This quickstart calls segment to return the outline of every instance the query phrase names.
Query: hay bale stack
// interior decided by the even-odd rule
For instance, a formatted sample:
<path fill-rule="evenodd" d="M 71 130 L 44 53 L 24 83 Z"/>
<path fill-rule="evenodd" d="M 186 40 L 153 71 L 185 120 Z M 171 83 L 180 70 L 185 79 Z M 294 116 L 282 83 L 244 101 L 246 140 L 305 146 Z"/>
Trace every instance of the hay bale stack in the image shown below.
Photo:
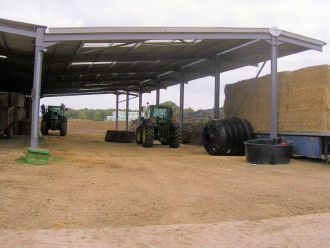
<path fill-rule="evenodd" d="M 6 92 L 0 92 L 0 107 L 10 107 L 11 97 L 10 99 L 10 94 Z"/>
<path fill-rule="evenodd" d="M 25 95 L 21 93 L 11 92 L 10 94 L 11 102 L 11 106 L 14 107 L 24 107 L 25 99 Z"/>
<path fill-rule="evenodd" d="M 322 65 L 320 66 L 313 66 L 290 72 L 284 72 L 278 73 L 278 131 L 283 132 L 330 132 L 330 65 Z M 263 77 L 241 81 L 230 85 L 226 85 L 225 92 L 225 100 L 224 109 L 226 118 L 232 117 L 246 94 L 247 90 L 251 88 L 250 94 L 246 98 L 242 106 L 236 116 L 247 119 L 252 125 L 257 132 L 269 131 L 270 127 L 270 91 L 271 77 L 268 75 Z"/>
<path fill-rule="evenodd" d="M 25 107 L 15 107 L 14 110 L 14 121 L 19 121 L 23 119 L 26 119 L 26 111 Z"/>

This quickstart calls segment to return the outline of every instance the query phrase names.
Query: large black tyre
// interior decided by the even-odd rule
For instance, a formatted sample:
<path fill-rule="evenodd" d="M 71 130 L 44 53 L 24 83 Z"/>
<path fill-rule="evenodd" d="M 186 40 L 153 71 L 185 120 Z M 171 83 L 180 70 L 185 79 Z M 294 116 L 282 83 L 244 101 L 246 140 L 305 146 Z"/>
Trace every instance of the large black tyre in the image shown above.
<path fill-rule="evenodd" d="M 210 155 L 235 156 L 244 155 L 245 151 L 244 142 L 253 138 L 254 131 L 250 123 L 244 119 L 237 118 L 224 119 L 212 120 L 206 123 L 204 127 L 202 135 L 204 148 Z"/>
<path fill-rule="evenodd" d="M 41 133 L 43 136 L 48 135 L 48 129 L 46 120 L 42 120 L 41 125 Z"/>
<path fill-rule="evenodd" d="M 63 118 L 61 122 L 60 132 L 60 136 L 66 136 L 67 132 L 67 119 L 65 118 Z"/>
<path fill-rule="evenodd" d="M 153 127 L 149 127 L 145 125 L 143 125 L 142 132 L 142 143 L 143 147 L 152 147 L 153 145 L 154 134 L 154 130 Z"/>
<path fill-rule="evenodd" d="M 182 139 L 182 132 L 181 128 L 177 127 L 174 127 L 173 130 L 172 136 L 169 141 L 169 146 L 172 148 L 178 148 L 180 146 Z"/>
<path fill-rule="evenodd" d="M 136 132 L 135 136 L 136 134 L 136 143 L 138 144 L 142 144 L 142 136 L 141 127 L 139 127 L 141 126 L 137 127 Z"/>

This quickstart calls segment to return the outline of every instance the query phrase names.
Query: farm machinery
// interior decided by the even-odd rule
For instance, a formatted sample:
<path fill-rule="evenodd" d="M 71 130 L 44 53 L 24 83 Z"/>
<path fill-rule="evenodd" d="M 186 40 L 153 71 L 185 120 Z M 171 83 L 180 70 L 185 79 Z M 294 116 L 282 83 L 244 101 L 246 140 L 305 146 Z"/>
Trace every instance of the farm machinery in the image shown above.
<path fill-rule="evenodd" d="M 141 118 L 140 123 L 136 130 L 136 143 L 141 144 L 145 147 L 152 147 L 154 139 L 160 141 L 162 145 L 168 145 L 172 148 L 177 148 L 180 146 L 182 137 L 182 130 L 179 124 L 176 120 L 173 115 L 173 110 L 170 106 L 162 105 L 149 105 L 146 117 Z"/>
<path fill-rule="evenodd" d="M 42 135 L 48 135 L 48 131 L 51 130 L 60 130 L 60 136 L 66 136 L 67 132 L 67 117 L 64 116 L 65 111 L 69 109 L 65 108 L 64 104 L 59 105 L 61 106 L 49 106 L 45 107 L 44 105 L 41 106 L 42 114 L 41 131 Z"/>

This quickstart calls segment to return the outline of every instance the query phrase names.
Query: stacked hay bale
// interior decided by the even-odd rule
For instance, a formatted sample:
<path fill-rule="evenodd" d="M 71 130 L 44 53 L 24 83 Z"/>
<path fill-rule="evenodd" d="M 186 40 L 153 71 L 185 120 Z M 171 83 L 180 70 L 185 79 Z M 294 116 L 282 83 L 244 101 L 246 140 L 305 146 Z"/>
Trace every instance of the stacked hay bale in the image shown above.
<path fill-rule="evenodd" d="M 31 120 L 30 122 L 31 112 L 31 104 L 26 104 L 30 102 L 31 102 L 30 98 L 21 93 L 11 92 L 0 92 L 0 106 L 3 107 L 14 107 L 14 115 L 13 132 L 16 136 L 17 135 L 21 134 L 26 135 L 30 134 Z"/>
<path fill-rule="evenodd" d="M 278 132 L 330 132 L 330 65 L 322 65 L 304 68 L 296 71 L 278 73 Z M 226 118 L 232 117 L 249 90 L 250 92 L 236 115 L 238 117 L 247 119 L 251 123 L 255 130 L 261 132 L 270 130 L 270 91 L 271 77 L 268 75 L 263 77 L 241 81 L 234 84 L 226 85 L 225 92 L 225 100 L 224 109 Z"/>

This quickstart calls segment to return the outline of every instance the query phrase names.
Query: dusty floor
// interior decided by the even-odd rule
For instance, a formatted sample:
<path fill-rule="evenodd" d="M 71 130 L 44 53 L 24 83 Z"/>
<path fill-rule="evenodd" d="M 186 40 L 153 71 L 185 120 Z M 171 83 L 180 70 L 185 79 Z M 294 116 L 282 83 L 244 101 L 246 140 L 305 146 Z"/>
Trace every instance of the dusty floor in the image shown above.
<path fill-rule="evenodd" d="M 162 248 L 175 247 L 211 248 L 228 247 L 243 248 L 286 247 L 309 248 L 313 247 L 322 248 L 329 248 L 330 214 L 317 214 L 289 217 L 283 217 L 254 221 L 244 221 L 226 222 L 202 224 L 183 224 L 152 226 L 111 228 L 91 229 L 68 229 L 26 230 L 0 230 L 0 246 L 8 248 L 24 247 L 27 248 L 88 248 L 93 247 L 102 248 L 117 247 L 126 248 L 139 247 L 143 248 L 148 247 L 158 247 Z"/>
<path fill-rule="evenodd" d="M 59 138 L 56 132 L 41 139 L 41 147 L 49 149 L 54 157 L 64 157 L 65 161 L 52 161 L 46 166 L 36 166 L 14 162 L 17 157 L 24 155 L 23 151 L 29 144 L 29 137 L 16 136 L 11 139 L 0 139 L 0 230 L 69 229 L 92 229 L 181 224 L 216 223 L 230 221 L 258 220 L 299 215 L 330 213 L 330 166 L 316 160 L 293 159 L 289 165 L 253 165 L 245 162 L 245 157 L 217 157 L 206 154 L 203 147 L 189 146 L 185 145 L 178 149 L 172 149 L 166 146 L 157 145 L 152 148 L 144 148 L 135 144 L 126 144 L 106 143 L 100 126 L 84 123 L 89 129 L 88 134 L 78 133 L 83 125 L 70 125 L 68 136 Z"/>

